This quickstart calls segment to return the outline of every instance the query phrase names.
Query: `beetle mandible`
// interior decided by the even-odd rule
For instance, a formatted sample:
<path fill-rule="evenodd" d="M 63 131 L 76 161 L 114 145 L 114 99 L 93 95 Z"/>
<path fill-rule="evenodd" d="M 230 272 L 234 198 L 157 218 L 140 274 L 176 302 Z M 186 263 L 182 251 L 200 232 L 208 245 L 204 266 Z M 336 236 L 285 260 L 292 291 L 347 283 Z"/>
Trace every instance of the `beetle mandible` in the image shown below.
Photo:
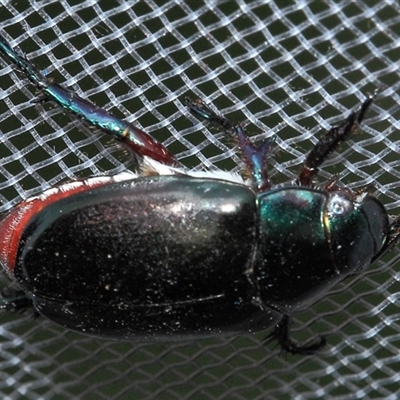
<path fill-rule="evenodd" d="M 237 142 L 244 165 L 243 176 L 232 174 L 195 173 L 184 167 L 160 142 L 131 124 L 121 120 L 47 77 L 0 36 L 0 50 L 42 93 L 36 101 L 52 101 L 87 124 L 103 131 L 126 145 L 139 160 L 138 172 L 112 176 L 96 177 L 65 183 L 23 201 L 8 213 L 0 223 L 0 262 L 17 288 L 1 298 L 0 309 L 20 309 L 32 305 L 38 313 L 67 328 L 93 336 L 121 340 L 175 340 L 213 336 L 219 334 L 238 334 L 259 332 L 274 327 L 271 337 L 277 339 L 282 350 L 295 354 L 313 354 L 326 344 L 323 337 L 303 346 L 290 339 L 289 325 L 292 314 L 325 294 L 327 290 L 347 276 L 365 268 L 393 246 L 400 237 L 400 217 L 390 221 L 383 205 L 364 190 L 354 192 L 333 179 L 320 186 L 314 183 L 319 168 L 331 152 L 355 132 L 373 100 L 370 96 L 338 126 L 333 126 L 316 144 L 307 157 L 295 181 L 274 187 L 268 176 L 267 163 L 272 141 L 267 140 L 257 146 L 250 141 L 242 124 L 233 123 L 200 100 L 186 102 L 191 114 L 217 126 Z"/>

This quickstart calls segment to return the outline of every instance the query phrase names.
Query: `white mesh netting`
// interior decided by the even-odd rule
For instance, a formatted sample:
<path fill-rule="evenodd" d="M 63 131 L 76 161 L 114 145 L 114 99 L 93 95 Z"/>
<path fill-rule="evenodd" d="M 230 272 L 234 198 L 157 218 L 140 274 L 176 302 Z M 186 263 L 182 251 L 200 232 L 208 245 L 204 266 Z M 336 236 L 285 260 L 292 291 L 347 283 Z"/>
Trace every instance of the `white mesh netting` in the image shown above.
<path fill-rule="evenodd" d="M 343 182 L 353 188 L 371 185 L 392 214 L 400 213 L 400 97 L 400 7 L 398 1 L 365 2 L 213 1 L 62 1 L 0 1 L 0 33 L 41 69 L 84 97 L 145 129 L 169 147 L 186 166 L 231 169 L 238 168 L 239 158 L 217 130 L 207 127 L 190 116 L 183 103 L 184 96 L 199 97 L 213 104 L 232 120 L 248 120 L 248 131 L 255 140 L 274 136 L 277 149 L 270 162 L 270 173 L 276 183 L 292 179 L 318 135 L 343 118 L 376 88 L 382 89 L 360 132 L 329 159 L 319 177 L 322 181 L 339 172 Z M 345 281 L 312 308 L 296 315 L 292 330 L 297 341 L 326 334 L 329 346 L 318 356 L 280 356 L 278 347 L 263 344 L 264 333 L 253 337 L 210 339 L 171 344 L 111 343 L 68 332 L 41 317 L 35 321 L 30 313 L 1 315 L 0 336 L 0 392 L 3 399 L 151 399 L 254 399 L 291 398 L 302 399 L 397 398 L 400 375 L 399 275 L 396 270 L 398 251 L 394 251 L 359 277 Z M 22 199 L 69 178 L 122 171 L 132 165 L 132 159 L 110 140 L 88 130 L 52 105 L 32 105 L 37 90 L 0 56 L 0 188 L 1 212 L 10 208 Z"/>

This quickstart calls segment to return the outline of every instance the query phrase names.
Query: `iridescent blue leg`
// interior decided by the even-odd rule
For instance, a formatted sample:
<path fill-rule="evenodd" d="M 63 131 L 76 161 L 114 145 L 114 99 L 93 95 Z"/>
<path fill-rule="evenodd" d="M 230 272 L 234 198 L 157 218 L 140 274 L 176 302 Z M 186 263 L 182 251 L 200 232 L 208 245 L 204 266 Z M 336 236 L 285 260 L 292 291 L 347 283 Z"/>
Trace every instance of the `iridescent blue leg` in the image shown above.
<path fill-rule="evenodd" d="M 237 141 L 242 154 L 243 160 L 247 169 L 251 176 L 254 188 L 260 192 L 267 190 L 272 186 L 268 177 L 267 166 L 267 159 L 270 149 L 272 141 L 268 140 L 264 141 L 261 145 L 255 146 L 248 137 L 243 126 L 238 123 L 233 123 L 223 116 L 218 114 L 212 110 L 200 99 L 193 101 L 186 97 L 186 103 L 191 113 L 197 117 L 208 121 L 224 130 L 229 136 L 234 137 Z"/>
<path fill-rule="evenodd" d="M 170 166 L 179 166 L 179 163 L 173 155 L 160 143 L 151 136 L 127 122 L 121 120 L 105 110 L 82 98 L 75 93 L 58 84 L 54 83 L 52 79 L 46 77 L 32 64 L 23 56 L 17 53 L 0 34 L 0 51 L 24 73 L 30 81 L 34 84 L 42 91 L 42 95 L 37 101 L 53 101 L 67 111 L 83 119 L 87 124 L 96 128 L 122 142 L 136 155 L 141 157 L 147 156 L 155 160 Z"/>

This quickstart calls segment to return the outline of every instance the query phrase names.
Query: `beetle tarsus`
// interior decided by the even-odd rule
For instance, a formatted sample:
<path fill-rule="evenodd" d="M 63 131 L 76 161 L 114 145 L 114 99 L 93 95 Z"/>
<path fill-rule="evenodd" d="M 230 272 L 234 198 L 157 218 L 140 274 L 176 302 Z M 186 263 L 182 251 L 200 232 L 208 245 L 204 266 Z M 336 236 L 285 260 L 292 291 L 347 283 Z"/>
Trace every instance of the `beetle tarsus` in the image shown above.
<path fill-rule="evenodd" d="M 358 126 L 363 120 L 368 109 L 372 103 L 374 98 L 373 96 L 368 96 L 357 111 L 351 113 L 344 122 L 339 125 L 331 127 L 324 137 L 321 138 L 310 152 L 307 157 L 300 172 L 296 181 L 301 186 L 311 186 L 313 178 L 317 175 L 320 166 L 339 145 L 349 139 L 356 130 Z"/>
<path fill-rule="evenodd" d="M 212 123 L 217 126 L 221 127 L 225 132 L 233 136 L 235 135 L 235 124 L 230 121 L 225 117 L 215 112 L 207 105 L 200 99 L 197 99 L 193 101 L 190 98 L 186 97 L 185 100 L 187 106 L 192 114 L 198 118 L 204 119 Z"/>
<path fill-rule="evenodd" d="M 318 352 L 324 348 L 326 344 L 326 340 L 325 337 L 320 337 L 314 342 L 308 345 L 300 345 L 293 341 L 290 337 L 290 332 L 289 328 L 291 320 L 290 317 L 285 315 L 281 320 L 275 327 L 274 331 L 266 338 L 267 341 L 272 340 L 277 340 L 280 346 L 283 353 L 286 353 L 302 355 L 312 355 Z"/>
<path fill-rule="evenodd" d="M 246 167 L 246 171 L 250 174 L 254 187 L 259 193 L 269 189 L 271 185 L 266 167 L 266 161 L 270 152 L 272 140 L 266 140 L 259 146 L 255 146 L 248 137 L 242 123 L 234 123 L 230 121 L 222 115 L 214 111 L 200 99 L 194 101 L 186 97 L 185 101 L 191 113 L 199 119 L 203 119 L 222 129 L 229 137 L 234 137 L 238 144 L 243 157 L 242 157 Z"/>

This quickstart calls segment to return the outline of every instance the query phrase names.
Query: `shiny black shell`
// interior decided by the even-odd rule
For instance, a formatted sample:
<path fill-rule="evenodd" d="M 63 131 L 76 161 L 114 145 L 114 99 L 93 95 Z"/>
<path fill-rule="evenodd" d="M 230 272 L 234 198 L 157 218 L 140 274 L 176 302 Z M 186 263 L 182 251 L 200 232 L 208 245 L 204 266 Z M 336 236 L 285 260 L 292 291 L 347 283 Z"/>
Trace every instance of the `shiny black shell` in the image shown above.
<path fill-rule="evenodd" d="M 66 327 L 95 335 L 119 339 L 128 339 L 135 336 L 165 340 L 169 336 L 175 340 L 182 335 L 210 336 L 220 333 L 235 333 L 264 330 L 274 323 L 280 314 L 269 309 L 262 309 L 253 300 L 258 294 L 247 274 L 257 243 L 258 219 L 254 192 L 246 186 L 215 180 L 180 177 L 153 177 L 106 185 L 64 199 L 49 205 L 30 220 L 21 238 L 14 276 L 26 293 L 31 295 L 35 307 L 41 314 Z"/>
<path fill-rule="evenodd" d="M 285 186 L 259 194 L 246 185 L 213 179 L 182 176 L 145 177 L 86 189 L 53 201 L 52 195 L 33 199 L 42 209 L 32 213 L 26 222 L 18 216 L 18 208 L 11 211 L 10 220 L 22 220 L 14 266 L 11 260 L 5 268 L 31 300 L 37 311 L 60 325 L 84 333 L 114 339 L 131 339 L 176 340 L 192 335 L 198 337 L 263 331 L 277 323 L 284 315 L 288 315 L 318 298 L 339 280 L 369 264 L 382 247 L 388 231 L 388 218 L 383 206 L 375 198 L 368 196 L 357 206 L 341 192 L 334 193 L 308 188 Z M 29 205 L 29 200 L 20 206 L 21 214 Z M 3 223 L 11 225 L 6 217 Z"/>

